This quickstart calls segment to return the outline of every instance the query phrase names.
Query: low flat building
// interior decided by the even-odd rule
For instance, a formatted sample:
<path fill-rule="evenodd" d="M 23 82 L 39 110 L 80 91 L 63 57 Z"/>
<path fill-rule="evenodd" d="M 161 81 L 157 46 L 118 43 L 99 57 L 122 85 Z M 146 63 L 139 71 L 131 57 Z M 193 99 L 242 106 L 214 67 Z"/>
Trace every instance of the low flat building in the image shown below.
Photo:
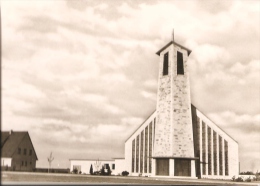
<path fill-rule="evenodd" d="M 112 173 L 110 174 L 115 174 L 115 160 L 108 160 L 90 159 L 70 159 L 70 170 L 71 172 L 76 169 L 78 174 L 80 172 L 83 174 L 90 174 L 90 169 L 92 164 L 93 172 L 99 171 L 102 169 L 102 165 L 107 172 L 108 166 L 109 166 Z"/>

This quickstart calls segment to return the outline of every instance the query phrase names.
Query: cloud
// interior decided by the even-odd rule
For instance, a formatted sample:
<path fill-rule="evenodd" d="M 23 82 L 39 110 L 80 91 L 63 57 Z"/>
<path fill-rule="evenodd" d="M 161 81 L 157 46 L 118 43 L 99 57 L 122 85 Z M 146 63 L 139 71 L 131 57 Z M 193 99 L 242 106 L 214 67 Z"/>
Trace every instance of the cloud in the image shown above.
<path fill-rule="evenodd" d="M 259 22 L 259 1 L 230 1 L 226 2 L 214 1 L 137 1 L 78 1 L 35 1 L 3 1 L 1 5 L 2 19 L 2 93 L 3 106 L 2 111 L 2 129 L 7 130 L 28 130 L 35 146 L 39 160 L 37 167 L 45 166 L 45 160 L 51 150 L 60 159 L 59 165 L 65 167 L 69 166 L 68 158 L 83 158 L 104 157 L 108 154 L 112 156 L 124 156 L 124 141 L 156 108 L 156 99 L 159 57 L 154 53 L 171 40 L 171 32 L 174 27 L 176 41 L 192 50 L 189 61 L 192 103 L 215 120 L 229 132 L 240 142 L 241 165 L 245 170 L 251 168 L 251 163 L 257 159 L 257 150 L 251 151 L 250 147 L 257 149 L 256 131 L 260 130 L 258 126 L 260 109 L 259 100 L 259 46 L 260 32 L 259 27 L 254 24 Z M 246 137 L 255 142 L 248 146 L 243 143 L 241 135 Z M 252 152 L 251 160 L 247 160 L 248 151 Z"/>

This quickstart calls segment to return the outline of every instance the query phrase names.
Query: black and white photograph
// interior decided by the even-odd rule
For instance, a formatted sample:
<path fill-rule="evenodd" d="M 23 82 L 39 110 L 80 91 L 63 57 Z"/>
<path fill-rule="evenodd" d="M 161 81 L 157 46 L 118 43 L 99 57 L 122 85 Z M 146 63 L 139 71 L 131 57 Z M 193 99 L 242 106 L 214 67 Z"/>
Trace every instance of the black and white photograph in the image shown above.
<path fill-rule="evenodd" d="M 171 185 L 260 185 L 260 0 L 63 0 L 1 0 L 0 14 L 1 50 L 1 185 L 35 185 L 39 184 L 50 185 Z"/>

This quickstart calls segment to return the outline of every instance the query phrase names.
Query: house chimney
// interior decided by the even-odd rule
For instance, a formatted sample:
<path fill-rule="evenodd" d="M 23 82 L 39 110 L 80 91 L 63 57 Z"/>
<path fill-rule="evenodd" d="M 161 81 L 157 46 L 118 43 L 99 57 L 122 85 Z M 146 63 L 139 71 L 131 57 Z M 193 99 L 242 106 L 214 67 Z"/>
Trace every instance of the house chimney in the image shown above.
<path fill-rule="evenodd" d="M 13 130 L 10 130 L 9 134 L 10 136 L 13 132 Z"/>

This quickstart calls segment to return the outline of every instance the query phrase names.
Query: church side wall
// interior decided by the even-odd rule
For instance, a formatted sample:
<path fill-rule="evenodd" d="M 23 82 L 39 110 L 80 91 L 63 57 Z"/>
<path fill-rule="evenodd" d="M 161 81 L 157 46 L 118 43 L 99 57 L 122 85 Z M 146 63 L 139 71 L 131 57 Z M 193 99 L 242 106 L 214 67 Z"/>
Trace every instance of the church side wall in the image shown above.
<path fill-rule="evenodd" d="M 141 175 L 146 176 L 150 176 L 152 173 L 151 168 L 152 170 L 152 155 L 154 127 L 156 115 L 156 112 L 154 112 L 127 140 L 125 143 L 125 165 L 126 169 L 129 173 L 130 176 L 137 176 L 141 174 Z"/>
<path fill-rule="evenodd" d="M 238 143 L 220 128 L 210 120 L 202 113 L 197 109 L 197 115 L 198 119 L 197 119 L 200 132 L 199 136 L 200 142 L 200 154 L 201 164 L 200 166 L 201 170 L 201 177 L 204 178 L 230 179 L 235 175 L 239 175 L 239 168 Z"/>

